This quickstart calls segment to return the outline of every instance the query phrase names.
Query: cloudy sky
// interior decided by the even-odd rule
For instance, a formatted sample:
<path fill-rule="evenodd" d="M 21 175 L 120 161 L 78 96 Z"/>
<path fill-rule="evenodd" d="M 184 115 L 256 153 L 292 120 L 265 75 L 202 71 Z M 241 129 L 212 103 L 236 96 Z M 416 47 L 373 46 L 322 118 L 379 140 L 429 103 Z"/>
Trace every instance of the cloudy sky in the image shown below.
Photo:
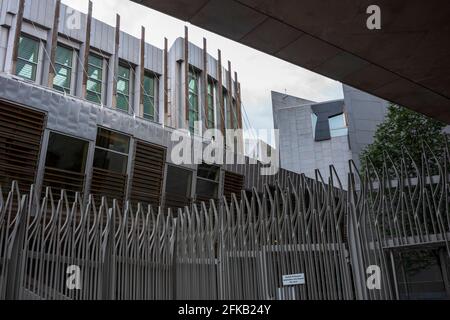
<path fill-rule="evenodd" d="M 252 125 L 255 129 L 266 129 L 273 128 L 273 124 L 271 104 L 271 90 L 277 91 L 300 97 L 317 102 L 342 98 L 342 86 L 337 82 L 255 50 L 202 29 L 188 24 L 190 32 L 190 40 L 201 48 L 203 36 L 208 39 L 208 49 L 211 54 L 216 57 L 217 49 L 221 48 L 224 61 L 231 60 L 233 70 L 238 72 L 242 88 L 242 94 L 243 104 Z M 146 41 L 163 49 L 163 40 L 166 36 L 169 40 L 169 45 L 178 37 L 184 36 L 184 30 L 185 22 L 144 7 L 127 0 L 93 0 L 94 6 L 93 13 L 94 17 L 111 25 L 115 25 L 115 14 L 119 13 L 121 17 L 121 26 L 123 31 L 140 38 L 140 27 L 144 26 L 147 30 L 147 36 Z M 88 0 L 63 0 L 63 3 L 83 12 L 87 13 Z"/>

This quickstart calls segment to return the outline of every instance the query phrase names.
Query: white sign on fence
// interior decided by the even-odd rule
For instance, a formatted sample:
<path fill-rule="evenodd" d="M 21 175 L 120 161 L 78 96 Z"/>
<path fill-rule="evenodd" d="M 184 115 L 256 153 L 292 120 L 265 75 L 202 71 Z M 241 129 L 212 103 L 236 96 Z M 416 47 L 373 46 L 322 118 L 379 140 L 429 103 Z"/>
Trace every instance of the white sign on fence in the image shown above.
<path fill-rule="evenodd" d="M 303 285 L 305 284 L 305 277 L 304 273 L 300 273 L 302 274 L 283 275 L 283 284 L 284 286 Z"/>

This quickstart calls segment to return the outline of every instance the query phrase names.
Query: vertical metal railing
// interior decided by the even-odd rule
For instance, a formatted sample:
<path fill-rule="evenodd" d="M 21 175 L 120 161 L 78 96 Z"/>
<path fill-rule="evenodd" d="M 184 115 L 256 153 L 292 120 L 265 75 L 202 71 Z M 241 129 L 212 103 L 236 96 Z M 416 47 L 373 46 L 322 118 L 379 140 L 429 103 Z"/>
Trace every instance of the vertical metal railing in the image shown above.
<path fill-rule="evenodd" d="M 283 189 L 281 185 L 265 186 L 264 190 L 243 191 L 242 195 L 192 206 L 174 212 L 140 205 L 133 207 L 128 203 L 122 208 L 117 201 L 89 198 L 83 200 L 79 194 L 70 202 L 65 191 L 54 195 L 49 187 L 41 198 L 31 186 L 29 194 L 22 194 L 15 181 L 7 192 L 0 190 L 0 299 L 143 300 L 186 299 L 190 300 L 225 299 L 247 300 L 342 299 L 398 299 L 392 253 L 396 250 L 434 246 L 445 249 L 449 255 L 450 218 L 449 149 L 436 156 L 425 144 L 420 161 L 412 158 L 405 149 L 402 161 L 392 161 L 387 154 L 382 169 L 370 164 L 362 173 L 350 162 L 349 190 L 344 190 L 334 167 L 330 167 L 329 179 L 325 181 L 318 170 L 314 180 L 302 175 Z M 368 266 L 378 266 L 381 270 L 381 289 L 371 290 L 366 284 Z M 283 276 L 304 274 L 305 284 L 290 285 L 283 282 Z"/>

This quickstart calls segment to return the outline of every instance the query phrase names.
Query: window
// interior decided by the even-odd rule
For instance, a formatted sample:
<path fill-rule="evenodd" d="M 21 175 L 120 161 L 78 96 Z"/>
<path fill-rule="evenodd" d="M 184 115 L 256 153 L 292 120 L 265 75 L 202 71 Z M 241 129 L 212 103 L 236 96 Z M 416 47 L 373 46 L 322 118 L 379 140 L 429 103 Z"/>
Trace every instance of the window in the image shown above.
<path fill-rule="evenodd" d="M 51 132 L 49 138 L 43 182 L 44 191 L 49 186 L 55 194 L 59 193 L 62 189 L 66 191 L 69 200 L 74 202 L 75 193 L 83 191 L 84 187 L 86 162 L 89 143 L 86 141 L 64 135 Z"/>
<path fill-rule="evenodd" d="M 238 123 L 237 110 L 237 106 L 236 101 L 237 100 L 233 99 L 232 104 L 232 113 L 233 125 L 233 129 L 237 129 L 238 127 Z"/>
<path fill-rule="evenodd" d="M 207 91 L 208 89 L 207 96 L 208 99 L 207 104 L 207 113 L 208 111 L 207 118 L 207 127 L 210 129 L 215 128 L 214 106 L 214 90 L 215 86 L 213 81 L 208 81 L 208 86 Z"/>
<path fill-rule="evenodd" d="M 98 132 L 94 160 L 94 167 L 122 174 L 126 174 L 127 170 L 129 148 L 130 146 L 130 137 L 120 134 L 102 128 L 98 128 Z"/>
<path fill-rule="evenodd" d="M 197 200 L 202 201 L 206 201 L 210 199 L 218 199 L 218 191 L 220 175 L 220 169 L 219 167 L 203 164 L 198 166 L 197 177 L 197 186 L 196 188 Z"/>
<path fill-rule="evenodd" d="M 46 167 L 67 171 L 79 173 L 84 173 L 88 149 L 88 142 L 86 141 L 70 137 L 65 135 L 57 134 L 52 132 L 50 135 L 48 145 L 46 163 Z"/>
<path fill-rule="evenodd" d="M 88 59 L 88 79 L 87 84 L 86 99 L 90 101 L 99 104 L 103 103 L 102 102 L 103 78 L 103 58 L 93 54 L 90 54 Z"/>
<path fill-rule="evenodd" d="M 73 66 L 73 54 L 74 54 L 73 50 L 62 46 L 57 46 L 56 51 L 55 66 L 55 77 L 53 83 L 53 89 L 69 94 L 71 93 L 72 70 Z"/>
<path fill-rule="evenodd" d="M 123 65 L 119 65 L 118 73 L 117 86 L 117 108 L 124 111 L 128 112 L 130 105 L 130 80 L 131 68 Z"/>
<path fill-rule="evenodd" d="M 198 85 L 198 73 L 192 68 L 190 67 L 188 85 L 189 83 L 189 129 L 192 134 L 195 132 L 195 122 L 199 120 L 199 108 Z"/>
<path fill-rule="evenodd" d="M 225 128 L 231 128 L 230 121 L 231 117 L 230 116 L 230 110 L 228 104 L 229 99 L 228 98 L 228 94 L 227 90 L 224 89 L 223 92 L 223 104 L 225 111 Z"/>
<path fill-rule="evenodd" d="M 329 118 L 329 122 L 331 137 L 335 137 L 344 136 L 348 135 L 348 130 L 347 121 L 345 113 L 343 113 Z"/>
<path fill-rule="evenodd" d="M 156 82 L 157 78 L 154 76 L 145 73 L 144 78 L 144 97 L 143 108 L 144 106 L 143 114 L 144 118 L 154 121 L 155 121 L 156 117 L 155 110 L 155 102 Z"/>
<path fill-rule="evenodd" d="M 15 73 L 18 76 L 32 81 L 36 81 L 39 56 L 39 51 L 40 42 L 25 36 L 21 36 L 19 40 L 18 56 Z"/>
<path fill-rule="evenodd" d="M 183 208 L 189 205 L 191 198 L 190 196 L 191 192 L 192 175 L 192 171 L 170 165 L 167 168 L 167 172 L 165 194 L 165 207 L 174 209 L 179 208 Z"/>
<path fill-rule="evenodd" d="M 315 140 L 316 134 L 316 130 L 318 119 L 317 115 L 314 113 L 312 113 L 311 115 L 312 125 L 312 129 L 313 137 Z"/>

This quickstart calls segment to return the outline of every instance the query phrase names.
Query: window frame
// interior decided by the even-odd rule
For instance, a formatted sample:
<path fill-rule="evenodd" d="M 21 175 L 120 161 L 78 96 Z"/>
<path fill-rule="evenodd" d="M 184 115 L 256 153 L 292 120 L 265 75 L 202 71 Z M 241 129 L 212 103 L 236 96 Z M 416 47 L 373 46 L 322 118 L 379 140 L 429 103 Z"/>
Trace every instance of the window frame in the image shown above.
<path fill-rule="evenodd" d="M 337 137 L 348 136 L 349 131 L 348 122 L 347 116 L 345 111 L 343 112 L 329 117 L 328 119 L 330 131 L 330 137 L 333 138 Z M 331 121 L 332 119 L 342 117 L 343 122 L 344 126 L 340 127 L 332 128 Z"/>
<path fill-rule="evenodd" d="M 215 110 L 215 106 L 216 84 L 213 79 L 209 78 L 208 77 L 207 86 L 207 100 L 208 98 L 207 105 L 207 111 L 206 120 L 207 126 L 210 130 L 211 129 L 216 127 Z"/>
<path fill-rule="evenodd" d="M 142 114 L 143 118 L 151 121 L 156 122 L 157 120 L 157 97 L 158 87 L 159 77 L 154 73 L 150 71 L 146 70 L 145 69 L 144 76 L 144 81 L 143 88 L 140 89 L 143 90 L 143 97 L 144 97 Z M 145 78 L 147 77 L 152 79 L 153 83 L 153 95 L 149 94 L 146 90 L 145 85 Z M 145 108 L 146 98 L 150 99 L 150 101 L 153 101 L 153 115 L 152 115 L 145 113 Z"/>
<path fill-rule="evenodd" d="M 13 70 L 15 76 L 16 76 L 26 81 L 30 81 L 36 83 L 39 75 L 39 65 L 41 60 L 42 46 L 43 42 L 41 39 L 31 36 L 27 34 L 21 33 L 20 38 L 25 39 L 32 41 L 37 44 L 36 62 L 30 61 L 24 58 L 20 57 L 20 39 L 19 39 L 17 59 L 16 63 L 15 70 Z M 32 67 L 33 72 L 34 70 L 34 78 L 31 79 L 18 74 L 18 69 L 17 71 L 18 63 L 20 61 L 26 64 L 30 64 Z"/>
<path fill-rule="evenodd" d="M 95 79 L 90 76 L 89 77 L 89 70 L 85 70 L 85 72 L 88 72 L 87 82 L 86 87 L 86 100 L 99 105 L 102 105 L 104 100 L 104 93 L 105 89 L 104 86 L 105 82 L 106 70 L 105 66 L 106 58 L 102 55 L 95 52 L 91 51 L 88 56 L 88 69 L 90 68 L 89 67 L 97 69 L 99 69 L 100 67 L 91 63 L 89 60 L 92 57 L 101 60 L 101 72 L 100 71 L 101 76 L 101 80 Z M 95 83 L 100 84 L 100 93 L 96 92 L 93 91 L 88 89 L 88 85 L 89 81 L 91 81 Z M 100 99 L 100 102 L 96 101 L 94 101 L 88 98 L 88 93 L 92 93 Z"/>
<path fill-rule="evenodd" d="M 114 170 L 101 168 L 95 166 L 95 157 L 97 152 L 95 151 L 100 150 L 109 153 L 115 154 L 125 158 L 126 159 L 125 164 L 125 172 L 120 172 L 120 174 L 125 174 L 127 175 L 130 168 L 129 162 L 130 160 L 130 153 L 132 149 L 132 137 L 121 132 L 116 131 L 111 129 L 98 126 L 97 129 L 97 134 L 96 139 L 94 143 L 94 147 L 93 160 L 92 167 L 100 169 L 114 172 L 119 173 Z M 99 139 L 99 135 L 101 130 L 113 133 L 127 138 L 128 140 L 128 151 L 127 153 L 99 146 L 98 143 Z"/>
<path fill-rule="evenodd" d="M 73 94 L 75 90 L 74 86 L 76 82 L 76 78 L 75 80 L 76 75 L 75 71 L 76 69 L 76 57 L 77 53 L 75 49 L 75 48 L 62 44 L 63 43 L 58 43 L 57 45 L 54 65 L 55 69 L 55 77 L 53 83 L 52 88 L 60 92 L 68 94 Z M 59 65 L 61 68 L 68 69 L 68 75 L 69 79 L 68 84 L 69 82 L 69 88 L 60 87 L 64 90 L 59 90 L 55 84 L 54 82 L 56 78 L 57 74 L 56 66 Z M 66 66 L 57 62 L 57 52 L 58 48 L 62 48 L 71 52 L 72 53 L 71 58 L 71 66 L 69 67 Z M 68 91 L 67 91 L 63 89 L 68 89 Z"/>
<path fill-rule="evenodd" d="M 120 61 L 118 66 L 116 84 L 116 109 L 128 113 L 132 110 L 132 89 L 133 83 L 132 81 L 134 72 L 133 71 L 133 66 L 129 63 L 125 61 Z M 119 81 L 122 81 L 128 84 L 128 93 L 121 92 L 120 93 L 118 88 L 119 82 Z M 124 109 L 118 106 L 119 97 L 124 97 L 127 102 L 127 107 L 128 108 Z M 128 72 L 128 78 L 122 77 L 120 72 L 121 68 L 127 70 Z"/>
<path fill-rule="evenodd" d="M 189 69 L 188 81 L 188 85 L 189 93 L 188 91 L 189 115 L 189 130 L 193 135 L 195 132 L 195 122 L 200 120 L 200 106 L 199 108 L 200 102 L 200 98 L 199 100 L 200 94 L 199 86 L 200 84 L 200 72 L 197 70 L 192 66 L 190 66 Z M 191 85 L 191 80 L 195 80 L 196 86 L 196 92 L 192 89 L 191 88 L 190 83 Z M 191 97 L 194 97 L 196 102 L 196 110 L 191 104 Z M 192 114 L 196 115 L 195 119 L 193 119 L 193 121 L 194 127 L 191 126 L 191 120 L 192 122 L 191 116 Z"/>

